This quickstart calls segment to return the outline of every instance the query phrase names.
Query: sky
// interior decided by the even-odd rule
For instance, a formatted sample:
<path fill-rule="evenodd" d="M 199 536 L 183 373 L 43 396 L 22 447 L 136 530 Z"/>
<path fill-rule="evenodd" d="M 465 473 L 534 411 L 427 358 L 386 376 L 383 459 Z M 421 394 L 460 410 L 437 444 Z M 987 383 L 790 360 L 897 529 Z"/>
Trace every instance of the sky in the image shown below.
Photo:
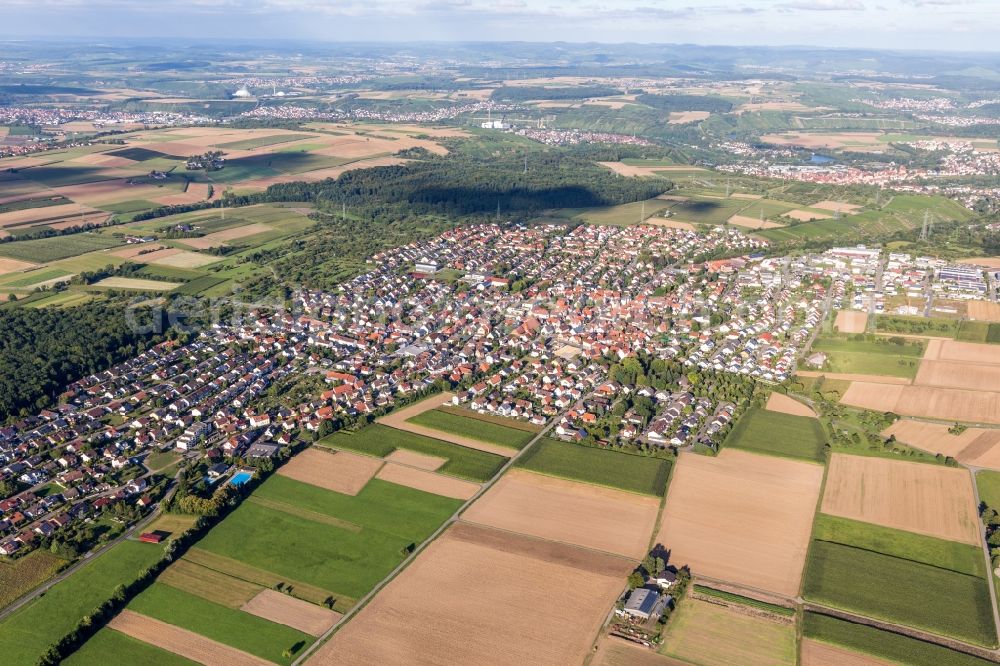
<path fill-rule="evenodd" d="M 794 45 L 932 50 L 1000 51 L 1000 0 L 581 0 L 15 0 L 0 0 L 0 35 L 30 37 L 138 37 L 300 39 L 336 41 L 534 41 L 678 43 L 749 45 Z"/>

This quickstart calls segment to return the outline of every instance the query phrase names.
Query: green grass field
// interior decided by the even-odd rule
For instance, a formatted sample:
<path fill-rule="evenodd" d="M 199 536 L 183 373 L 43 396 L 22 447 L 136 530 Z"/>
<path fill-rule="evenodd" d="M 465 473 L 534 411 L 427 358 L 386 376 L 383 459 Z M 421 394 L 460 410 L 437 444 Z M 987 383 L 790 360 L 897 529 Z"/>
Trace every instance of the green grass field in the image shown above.
<path fill-rule="evenodd" d="M 37 662 L 51 644 L 71 630 L 80 619 L 94 610 L 110 596 L 118 585 L 133 581 L 140 573 L 158 560 L 164 554 L 161 547 L 134 541 L 125 541 L 94 560 L 51 589 L 43 596 L 0 622 L 0 651 L 4 662 L 12 664 L 32 664 Z"/>
<path fill-rule="evenodd" d="M 199 548 L 327 590 L 335 596 L 344 595 L 355 599 L 364 595 L 404 558 L 403 549 L 423 540 L 458 509 L 462 502 L 374 479 L 356 496 L 344 495 L 275 475 L 255 491 L 254 497 L 295 506 L 360 526 L 360 530 L 343 528 L 309 519 L 254 502 L 245 502 L 199 542 Z"/>
<path fill-rule="evenodd" d="M 988 506 L 1000 511 L 1000 472 L 988 470 L 980 470 L 976 472 L 975 479 L 980 498 Z"/>
<path fill-rule="evenodd" d="M 812 541 L 805 576 L 803 596 L 810 600 L 877 618 L 992 647 L 996 641 L 988 584 L 985 579 L 845 545 L 823 541 Z"/>
<path fill-rule="evenodd" d="M 724 446 L 784 457 L 801 459 L 820 463 L 825 460 L 824 446 L 826 439 L 819 421 L 815 418 L 785 414 L 766 410 L 761 408 L 755 408 L 748 411 L 739 421 L 725 440 Z"/>
<path fill-rule="evenodd" d="M 49 262 L 76 256 L 89 252 L 106 249 L 124 244 L 124 241 L 109 235 L 105 235 L 90 233 L 79 233 L 68 235 L 39 239 L 4 243 L 0 244 L 0 256 L 32 262 L 39 263 Z"/>
<path fill-rule="evenodd" d="M 588 447 L 544 437 L 517 461 L 518 467 L 548 475 L 650 495 L 664 496 L 671 465 L 668 460 Z"/>
<path fill-rule="evenodd" d="M 816 613 L 806 612 L 803 617 L 802 628 L 803 636 L 899 663 L 915 666 L 986 666 L 993 662 L 906 636 Z"/>
<path fill-rule="evenodd" d="M 63 270 L 59 269 L 42 269 L 40 270 L 34 270 L 21 274 L 16 274 L 0 282 L 5 287 L 25 287 L 55 279 L 64 277 L 69 278 L 70 274 Z"/>
<path fill-rule="evenodd" d="M 539 433 L 544 427 L 524 421 L 482 413 L 462 407 L 445 405 L 437 408 L 440 411 L 471 419 L 500 425 L 526 432 Z"/>
<path fill-rule="evenodd" d="M 850 373 L 893 376 L 912 378 L 916 375 L 924 348 L 923 343 L 906 341 L 902 344 L 896 344 L 882 338 L 858 340 L 844 337 L 821 337 L 814 342 L 812 350 L 827 353 L 830 372 L 839 373 Z"/>
<path fill-rule="evenodd" d="M 533 433 L 477 419 L 470 418 L 435 409 L 424 412 L 413 417 L 407 421 L 437 430 L 485 442 L 518 449 L 522 448 L 534 437 Z"/>
<path fill-rule="evenodd" d="M 198 663 L 170 652 L 138 640 L 112 629 L 105 628 L 99 631 L 78 650 L 61 663 L 67 666 L 108 666 L 108 664 L 154 664 L 158 666 L 193 666 Z"/>
<path fill-rule="evenodd" d="M 493 477 L 506 461 L 505 457 L 465 447 L 378 424 L 374 424 L 354 433 L 339 432 L 320 440 L 319 445 L 351 450 L 383 458 L 399 448 L 445 458 L 449 461 L 436 471 L 479 482 L 485 481 Z"/>
<path fill-rule="evenodd" d="M 984 577 L 987 573 L 982 551 L 979 547 L 839 517 L 822 514 L 817 515 L 812 538 L 820 541 L 833 542 L 880 553 L 977 577 Z"/>
<path fill-rule="evenodd" d="M 248 613 L 223 606 L 164 584 L 155 583 L 130 602 L 128 609 L 199 634 L 211 639 L 279 664 L 289 664 L 293 659 L 282 656 L 283 651 L 294 648 L 295 655 L 314 641 L 313 637 L 284 625 L 272 622 Z"/>
<path fill-rule="evenodd" d="M 958 322 L 952 319 L 901 315 L 876 315 L 876 331 L 886 333 L 898 333 L 916 335 L 924 335 L 936 337 L 954 338 L 957 334 Z"/>

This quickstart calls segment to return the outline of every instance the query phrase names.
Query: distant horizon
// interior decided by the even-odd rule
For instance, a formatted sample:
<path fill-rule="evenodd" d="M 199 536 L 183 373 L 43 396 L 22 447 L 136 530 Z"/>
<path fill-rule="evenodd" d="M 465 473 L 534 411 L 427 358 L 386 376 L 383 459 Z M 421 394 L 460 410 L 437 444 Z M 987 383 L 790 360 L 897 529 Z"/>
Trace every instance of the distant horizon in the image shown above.
<path fill-rule="evenodd" d="M 61 36 L 43 35 L 11 35 L 0 32 L 0 42 L 12 43 L 55 42 L 64 41 L 100 43 L 109 40 L 144 42 L 153 41 L 176 41 L 204 44 L 216 42 L 239 44 L 250 42 L 269 44 L 289 44 L 374 45 L 473 45 L 506 44 L 559 45 L 617 47 L 636 46 L 759 49 L 848 52 L 853 51 L 869 51 L 878 53 L 933 54 L 1000 55 L 1000 43 L 996 50 L 850 46 L 828 46 L 788 43 L 790 44 L 681 42 L 643 41 L 587 41 L 527 39 L 491 39 L 450 41 L 430 39 L 365 39 L 351 40 L 285 37 L 259 37 L 255 38 L 237 37 L 194 37 L 182 35 L 171 35 L 140 37 L 126 37 L 114 35 L 65 35 Z"/>
<path fill-rule="evenodd" d="M 5 29 L 17 40 L 44 27 L 48 39 L 119 39 L 124 38 L 290 40 L 333 42 L 374 43 L 480 43 L 517 41 L 534 43 L 613 44 L 689 44 L 706 46 L 843 48 L 900 51 L 923 50 L 930 45 L 932 52 L 1000 53 L 995 33 L 1000 29 L 1000 7 L 992 0 L 742 0 L 729 6 L 714 0 L 689 0 L 682 6 L 660 0 L 646 0 L 642 3 L 606 0 L 599 4 L 561 3 L 554 0 L 382 0 L 323 2 L 319 0 L 177 0 L 165 6 L 138 4 L 122 0 L 3 0 Z"/>

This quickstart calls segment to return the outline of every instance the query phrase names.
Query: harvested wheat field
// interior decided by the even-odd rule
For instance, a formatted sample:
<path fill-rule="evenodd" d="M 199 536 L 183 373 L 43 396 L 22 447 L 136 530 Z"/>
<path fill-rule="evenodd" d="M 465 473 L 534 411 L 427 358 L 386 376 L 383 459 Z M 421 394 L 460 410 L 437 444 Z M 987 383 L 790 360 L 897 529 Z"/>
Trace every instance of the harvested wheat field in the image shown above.
<path fill-rule="evenodd" d="M 690 565 L 693 574 L 741 584 L 787 596 L 795 596 L 798 591 L 812 527 L 813 515 L 823 476 L 823 466 L 756 454 L 725 448 L 715 458 L 682 452 L 674 469 L 656 542 L 671 550 L 671 563 L 676 566 Z"/>
<path fill-rule="evenodd" d="M 824 210 L 835 211 L 833 212 L 839 211 L 843 213 L 852 213 L 861 208 L 863 206 L 838 201 L 826 200 L 814 204 L 809 207 Z"/>
<path fill-rule="evenodd" d="M 783 227 L 786 225 L 766 220 L 761 220 L 757 218 L 740 215 L 734 215 L 728 219 L 728 223 L 733 225 L 751 229 L 766 229 Z"/>
<path fill-rule="evenodd" d="M 842 310 L 837 313 L 835 325 L 840 333 L 864 333 L 867 327 L 868 314 L 866 312 L 850 310 Z"/>
<path fill-rule="evenodd" d="M 651 217 L 644 220 L 643 224 L 645 224 L 660 227 L 678 229 L 689 231 L 696 231 L 696 227 L 691 223 L 681 221 L 667 218 Z"/>
<path fill-rule="evenodd" d="M 919 449 L 952 457 L 964 464 L 992 469 L 1000 471 L 1000 429 L 968 428 L 958 435 L 949 433 L 950 425 L 901 418 L 881 433 L 884 437 L 895 436 L 898 441 Z"/>
<path fill-rule="evenodd" d="M 74 203 L 24 209 L 0 213 L 0 227 L 7 228 L 28 225 L 32 223 L 40 223 L 45 221 L 72 218 L 79 224 L 81 214 L 91 214 L 99 211 Z"/>
<path fill-rule="evenodd" d="M 680 605 L 675 616 L 671 618 L 671 627 L 665 636 L 661 650 L 666 654 L 694 664 L 738 664 L 742 666 L 776 666 L 783 663 L 792 666 L 796 663 L 796 638 L 794 625 L 763 616 L 754 615 L 701 599 L 687 598 Z"/>
<path fill-rule="evenodd" d="M 264 589 L 242 606 L 240 610 L 274 622 L 288 626 L 313 636 L 320 636 L 343 616 L 339 613 L 270 589 Z"/>
<path fill-rule="evenodd" d="M 117 277 L 110 277 L 93 284 L 95 287 L 149 291 L 168 291 L 180 286 L 181 283 L 133 278 Z"/>
<path fill-rule="evenodd" d="M 936 339 L 928 342 L 923 358 L 927 360 L 933 360 L 1000 365 L 1000 346 L 989 344 L 974 343 L 943 339 Z"/>
<path fill-rule="evenodd" d="M 343 451 L 331 453 L 310 447 L 293 457 L 277 471 L 278 474 L 312 485 L 348 495 L 356 495 L 375 475 L 383 464 L 383 460 Z"/>
<path fill-rule="evenodd" d="M 177 242 L 195 249 L 206 249 L 223 245 L 228 241 L 239 239 L 260 233 L 275 231 L 273 228 L 261 223 L 253 223 L 208 234 L 204 236 L 179 239 Z"/>
<path fill-rule="evenodd" d="M 159 265 L 180 268 L 196 268 L 218 262 L 221 258 L 214 256 L 191 251 L 186 251 L 178 250 L 176 252 L 158 257 L 152 259 L 145 255 L 140 256 L 140 260 L 146 263 L 151 263 Z"/>
<path fill-rule="evenodd" d="M 462 515 L 463 520 L 515 532 L 640 559 L 647 553 L 650 536 L 653 530 L 659 505 L 659 499 L 613 489 L 551 477 L 516 469 L 507 473 Z"/>
<path fill-rule="evenodd" d="M 962 422 L 1000 424 L 1000 392 L 918 386 L 894 386 L 856 380 L 846 391 L 840 402 L 848 405 L 885 412 L 893 412 L 900 415 L 932 418 Z"/>
<path fill-rule="evenodd" d="M 426 492 L 456 499 L 466 500 L 474 496 L 481 489 L 478 484 L 429 471 L 395 463 L 388 462 L 379 471 L 375 478 Z"/>
<path fill-rule="evenodd" d="M 988 391 L 1000 388 L 1000 365 L 992 365 L 983 363 L 923 360 L 920 364 L 918 372 L 914 380 L 913 385 L 968 389 L 979 391 Z"/>
<path fill-rule="evenodd" d="M 681 662 L 669 657 L 663 656 L 649 649 L 623 639 L 608 635 L 602 639 L 591 662 L 591 666 L 688 666 L 688 662 Z"/>
<path fill-rule="evenodd" d="M 0 274 L 3 274 L 24 271 L 38 266 L 38 264 L 4 257 L 0 257 Z"/>
<path fill-rule="evenodd" d="M 808 221 L 824 219 L 828 219 L 832 217 L 832 214 L 818 213 L 818 212 L 796 209 L 784 213 L 784 215 L 799 221 Z"/>
<path fill-rule="evenodd" d="M 315 664 L 412 664 L 418 654 L 421 663 L 448 666 L 455 664 L 582 664 L 634 563 L 623 558 L 465 524 L 456 524 L 433 543 L 308 661 Z"/>
<path fill-rule="evenodd" d="M 808 406 L 784 394 L 772 391 L 765 406 L 765 410 L 799 416 L 812 417 L 816 416 L 815 412 Z"/>
<path fill-rule="evenodd" d="M 957 260 L 957 263 L 980 266 L 992 269 L 1000 269 L 1000 257 L 994 256 L 990 257 L 976 257 Z"/>
<path fill-rule="evenodd" d="M 967 309 L 968 315 L 971 320 L 1000 322 L 1000 303 L 985 301 L 975 300 L 967 302 Z"/>
<path fill-rule="evenodd" d="M 866 654 L 855 652 L 836 646 L 812 639 L 803 638 L 801 642 L 800 655 L 800 666 L 891 666 L 892 663 Z"/>
<path fill-rule="evenodd" d="M 271 666 L 271 662 L 189 631 L 147 616 L 126 609 L 108 623 L 108 627 L 144 642 L 197 662 L 214 666 Z"/>
<path fill-rule="evenodd" d="M 440 468 L 448 460 L 445 458 L 419 453 L 404 449 L 397 449 L 383 459 L 387 461 L 418 468 L 429 471 L 434 471 Z"/>
<path fill-rule="evenodd" d="M 980 541 L 979 524 L 970 474 L 967 470 L 928 464 L 864 456 L 857 456 L 835 453 L 831 458 L 821 509 L 824 513 L 975 545 Z"/>
<path fill-rule="evenodd" d="M 454 394 L 446 392 L 429 397 L 399 410 L 395 410 L 377 420 L 378 423 L 398 429 L 479 450 L 497 454 L 506 457 L 512 456 L 516 451 L 512 448 L 480 441 L 467 437 L 434 429 L 406 421 L 419 414 L 436 408 L 451 401 Z"/>

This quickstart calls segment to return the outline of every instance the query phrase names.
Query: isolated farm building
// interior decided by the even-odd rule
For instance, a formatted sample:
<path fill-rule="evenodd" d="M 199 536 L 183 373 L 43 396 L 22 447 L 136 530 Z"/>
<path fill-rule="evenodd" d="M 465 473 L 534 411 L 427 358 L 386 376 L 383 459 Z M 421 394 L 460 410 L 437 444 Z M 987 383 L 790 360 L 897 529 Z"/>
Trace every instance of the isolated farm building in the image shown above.
<path fill-rule="evenodd" d="M 164 537 L 163 534 L 156 532 L 149 532 L 140 534 L 139 540 L 143 542 L 156 544 L 161 543 Z"/>
<path fill-rule="evenodd" d="M 644 620 L 657 616 L 661 614 L 666 604 L 666 599 L 656 590 L 645 588 L 634 589 L 624 607 L 624 612 L 630 616 Z"/>

